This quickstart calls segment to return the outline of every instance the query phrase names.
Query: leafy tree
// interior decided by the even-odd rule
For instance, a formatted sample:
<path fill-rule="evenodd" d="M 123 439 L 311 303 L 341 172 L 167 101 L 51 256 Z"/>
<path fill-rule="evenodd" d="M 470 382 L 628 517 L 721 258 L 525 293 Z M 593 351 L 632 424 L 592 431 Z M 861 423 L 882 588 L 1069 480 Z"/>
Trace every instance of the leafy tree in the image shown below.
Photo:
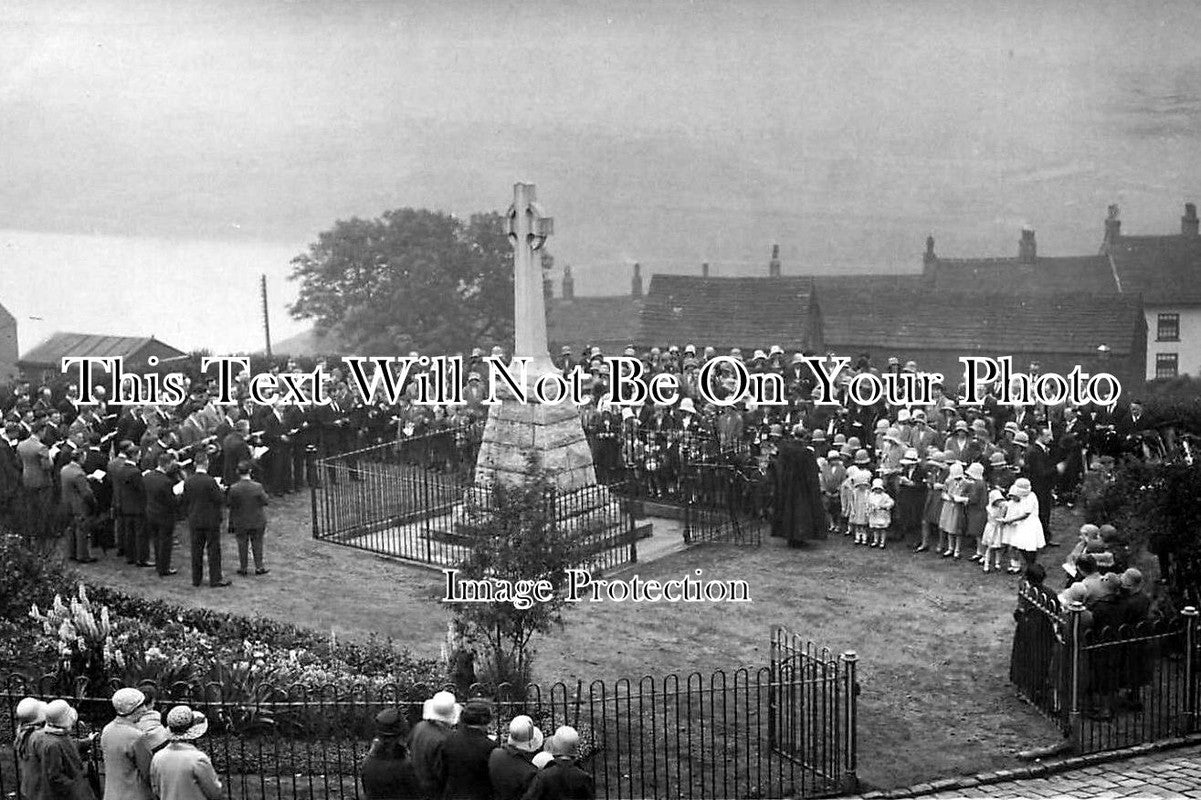
<path fill-rule="evenodd" d="M 459 565 L 459 579 L 478 581 L 488 577 L 508 582 L 546 580 L 554 588 L 549 602 L 533 602 L 529 608 L 518 608 L 513 602 L 461 603 L 455 608 L 456 624 L 468 641 L 483 647 L 482 661 L 476 664 L 481 682 L 495 687 L 508 682 L 520 697 L 529 683 L 532 654 L 530 644 L 535 635 L 549 633 L 554 626 L 562 625 L 566 571 L 575 564 L 576 542 L 581 538 L 577 531 L 570 536 L 556 517 L 553 487 L 545 473 L 535 468 L 523 484 L 515 486 L 496 485 L 483 503 L 469 498 L 466 522 L 459 531 L 472 542 L 470 555 Z"/>
<path fill-rule="evenodd" d="M 356 218 L 337 222 L 293 262 L 292 280 L 300 281 L 300 297 L 288 310 L 297 319 L 312 319 L 319 333 L 333 332 L 348 353 L 378 355 L 416 351 L 433 354 L 469 351 L 472 347 L 511 341 L 513 329 L 513 256 L 500 213 L 478 213 L 465 220 L 441 212 L 403 208 L 370 220 Z"/>

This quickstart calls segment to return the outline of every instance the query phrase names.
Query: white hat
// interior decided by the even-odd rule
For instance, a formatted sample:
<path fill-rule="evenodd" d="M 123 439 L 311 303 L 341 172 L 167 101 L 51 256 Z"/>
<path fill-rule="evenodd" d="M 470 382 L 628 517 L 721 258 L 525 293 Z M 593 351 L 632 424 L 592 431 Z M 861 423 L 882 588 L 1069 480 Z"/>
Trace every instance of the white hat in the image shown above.
<path fill-rule="evenodd" d="M 525 715 L 520 715 L 513 718 L 509 726 L 508 744 L 517 750 L 524 752 L 537 752 L 542 748 L 544 737 L 540 729 L 535 725 L 530 717 Z"/>
<path fill-rule="evenodd" d="M 440 691 L 423 703 L 423 720 L 438 721 L 451 725 L 457 724 L 462 708 L 458 703 L 454 694 L 448 691 Z"/>
<path fill-rule="evenodd" d="M 574 756 L 579 746 L 579 734 L 575 729 L 569 726 L 562 726 L 557 729 L 552 737 L 546 741 L 546 751 L 552 755 L 565 756 Z"/>
<path fill-rule="evenodd" d="M 201 737 L 208 730 L 209 722 L 203 713 L 193 711 L 189 706 L 180 705 L 174 707 L 168 712 L 166 720 L 166 727 L 169 731 L 173 741 L 190 741 Z"/>
<path fill-rule="evenodd" d="M 554 756 L 548 752 L 542 751 L 534 755 L 531 762 L 536 768 L 541 769 L 547 765 L 554 761 Z"/>
<path fill-rule="evenodd" d="M 47 725 L 65 730 L 73 727 L 77 719 L 77 712 L 68 704 L 66 700 L 56 699 L 47 704 L 45 708 L 45 720 Z"/>
<path fill-rule="evenodd" d="M 687 396 L 680 401 L 679 408 L 680 412 L 685 413 L 691 413 L 695 414 L 696 412 L 695 406 L 692 399 Z"/>
<path fill-rule="evenodd" d="M 47 704 L 43 701 L 30 697 L 26 697 L 17 704 L 15 715 L 18 723 L 25 724 L 38 724 L 45 721 Z"/>

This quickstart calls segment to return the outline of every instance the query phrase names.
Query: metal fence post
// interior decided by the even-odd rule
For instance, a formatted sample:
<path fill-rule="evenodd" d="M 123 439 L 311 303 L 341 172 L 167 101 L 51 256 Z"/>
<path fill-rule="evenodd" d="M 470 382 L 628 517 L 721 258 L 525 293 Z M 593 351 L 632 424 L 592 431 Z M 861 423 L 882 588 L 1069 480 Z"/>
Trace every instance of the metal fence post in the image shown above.
<path fill-rule="evenodd" d="M 308 482 L 310 490 L 311 520 L 312 534 L 314 539 L 320 538 L 319 533 L 316 475 L 317 464 L 316 460 L 317 446 L 310 444 L 305 447 L 305 459 Z"/>
<path fill-rule="evenodd" d="M 843 775 L 841 777 L 841 793 L 848 794 L 858 790 L 857 768 L 857 698 L 859 689 L 857 681 L 857 665 L 858 657 L 856 651 L 846 651 L 839 656 L 844 668 L 846 715 L 846 750 Z"/>
<path fill-rule="evenodd" d="M 626 525 L 629 538 L 629 559 L 630 563 L 635 564 L 638 562 L 637 545 L 638 534 L 636 521 L 634 519 L 632 514 L 628 514 L 625 510 L 619 512 Z"/>
<path fill-rule="evenodd" d="M 1068 724 L 1067 739 L 1072 752 L 1078 752 L 1082 737 L 1081 733 L 1082 717 L 1080 706 L 1082 630 L 1082 616 L 1086 609 L 1083 603 L 1074 600 L 1069 606 L 1069 634 L 1070 658 Z"/>
<path fill-rule="evenodd" d="M 1184 717 L 1184 734 L 1189 734 L 1193 732 L 1197 717 L 1197 702 L 1196 679 L 1197 675 L 1196 664 L 1196 632 L 1199 613 L 1197 608 L 1193 606 L 1186 606 L 1182 611 L 1182 615 L 1186 618 L 1185 635 L 1185 679 L 1186 697 Z"/>
<path fill-rule="evenodd" d="M 691 543 L 692 537 L 691 524 L 693 496 L 691 483 L 694 476 L 689 475 L 686 480 L 689 482 L 689 489 L 683 493 L 683 502 L 682 506 L 683 520 L 683 539 L 685 544 Z"/>

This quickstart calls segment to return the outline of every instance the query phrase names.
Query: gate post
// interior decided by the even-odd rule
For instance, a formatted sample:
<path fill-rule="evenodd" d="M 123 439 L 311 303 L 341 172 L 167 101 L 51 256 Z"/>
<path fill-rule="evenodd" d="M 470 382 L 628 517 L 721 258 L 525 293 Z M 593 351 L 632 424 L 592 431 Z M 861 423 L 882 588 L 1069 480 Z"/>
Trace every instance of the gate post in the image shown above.
<path fill-rule="evenodd" d="M 1193 732 L 1197 717 L 1197 701 L 1196 680 L 1197 676 L 1196 651 L 1197 644 L 1196 637 L 1199 612 L 1194 606 L 1187 606 L 1182 611 L 1182 615 L 1186 617 L 1185 640 L 1185 677 L 1186 699 L 1184 717 L 1184 729 L 1182 733 L 1186 735 Z"/>
<path fill-rule="evenodd" d="M 692 539 L 692 510 L 694 483 L 694 478 L 691 474 L 686 478 L 688 489 L 684 494 L 683 501 L 683 539 L 685 544 L 691 543 Z"/>
<path fill-rule="evenodd" d="M 319 539 L 318 509 L 317 496 L 317 463 L 316 459 L 317 447 L 311 444 L 305 447 L 305 464 L 310 492 L 311 520 L 312 534 L 314 539 Z"/>
<path fill-rule="evenodd" d="M 1080 707 L 1081 682 L 1082 616 L 1086 609 L 1083 603 L 1074 600 L 1069 606 L 1069 628 L 1068 643 L 1070 648 L 1069 657 L 1069 694 L 1067 743 L 1069 752 L 1080 752 L 1081 732 L 1082 717 Z"/>
<path fill-rule="evenodd" d="M 846 750 L 843 773 L 841 777 L 841 789 L 844 794 L 852 793 L 858 790 L 857 766 L 857 698 L 859 689 L 857 681 L 857 665 L 858 657 L 856 651 L 846 651 L 839 656 L 844 668 L 846 715 Z"/>
<path fill-rule="evenodd" d="M 782 634 L 782 628 L 774 625 L 771 630 L 769 679 L 768 688 L 768 750 L 769 756 L 777 747 L 777 697 L 778 687 L 781 681 L 780 671 L 778 667 L 779 659 L 779 638 Z"/>

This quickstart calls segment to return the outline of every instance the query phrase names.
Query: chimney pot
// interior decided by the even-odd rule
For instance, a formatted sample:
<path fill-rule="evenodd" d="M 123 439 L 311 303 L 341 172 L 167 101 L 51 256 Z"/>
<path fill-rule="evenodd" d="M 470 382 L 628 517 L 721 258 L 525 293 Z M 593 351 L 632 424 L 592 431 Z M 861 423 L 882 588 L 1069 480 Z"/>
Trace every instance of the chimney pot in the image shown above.
<path fill-rule="evenodd" d="M 1181 232 L 1183 236 L 1195 237 L 1199 235 L 1199 222 L 1195 204 L 1191 203 L 1185 203 L 1185 213 L 1181 220 Z"/>
<path fill-rule="evenodd" d="M 571 301 L 574 299 L 574 281 L 570 264 L 564 267 L 564 273 L 562 279 L 562 297 L 564 300 Z"/>
<path fill-rule="evenodd" d="M 1033 263 L 1036 259 L 1036 250 L 1035 231 L 1028 227 L 1024 227 L 1021 232 L 1021 238 L 1019 244 L 1019 250 L 1018 259 L 1023 263 Z"/>
<path fill-rule="evenodd" d="M 932 265 L 937 261 L 937 257 L 935 253 L 935 240 L 932 235 L 927 237 L 926 242 L 926 247 L 923 259 L 923 265 Z"/>
<path fill-rule="evenodd" d="M 701 266 L 702 277 L 706 278 L 710 277 L 710 270 L 708 262 L 703 262 Z"/>
<path fill-rule="evenodd" d="M 769 277 L 780 277 L 781 273 L 781 265 L 779 257 L 779 245 L 773 243 L 771 259 L 769 263 Z"/>
<path fill-rule="evenodd" d="M 643 293 L 641 270 L 640 263 L 636 262 L 633 266 L 633 274 L 631 286 L 631 295 L 634 297 L 641 297 Z"/>
<path fill-rule="evenodd" d="M 1121 222 L 1119 218 L 1119 207 L 1115 204 L 1110 204 L 1107 210 L 1107 217 L 1105 221 L 1105 230 L 1104 241 L 1106 245 L 1114 244 L 1120 236 Z"/>

